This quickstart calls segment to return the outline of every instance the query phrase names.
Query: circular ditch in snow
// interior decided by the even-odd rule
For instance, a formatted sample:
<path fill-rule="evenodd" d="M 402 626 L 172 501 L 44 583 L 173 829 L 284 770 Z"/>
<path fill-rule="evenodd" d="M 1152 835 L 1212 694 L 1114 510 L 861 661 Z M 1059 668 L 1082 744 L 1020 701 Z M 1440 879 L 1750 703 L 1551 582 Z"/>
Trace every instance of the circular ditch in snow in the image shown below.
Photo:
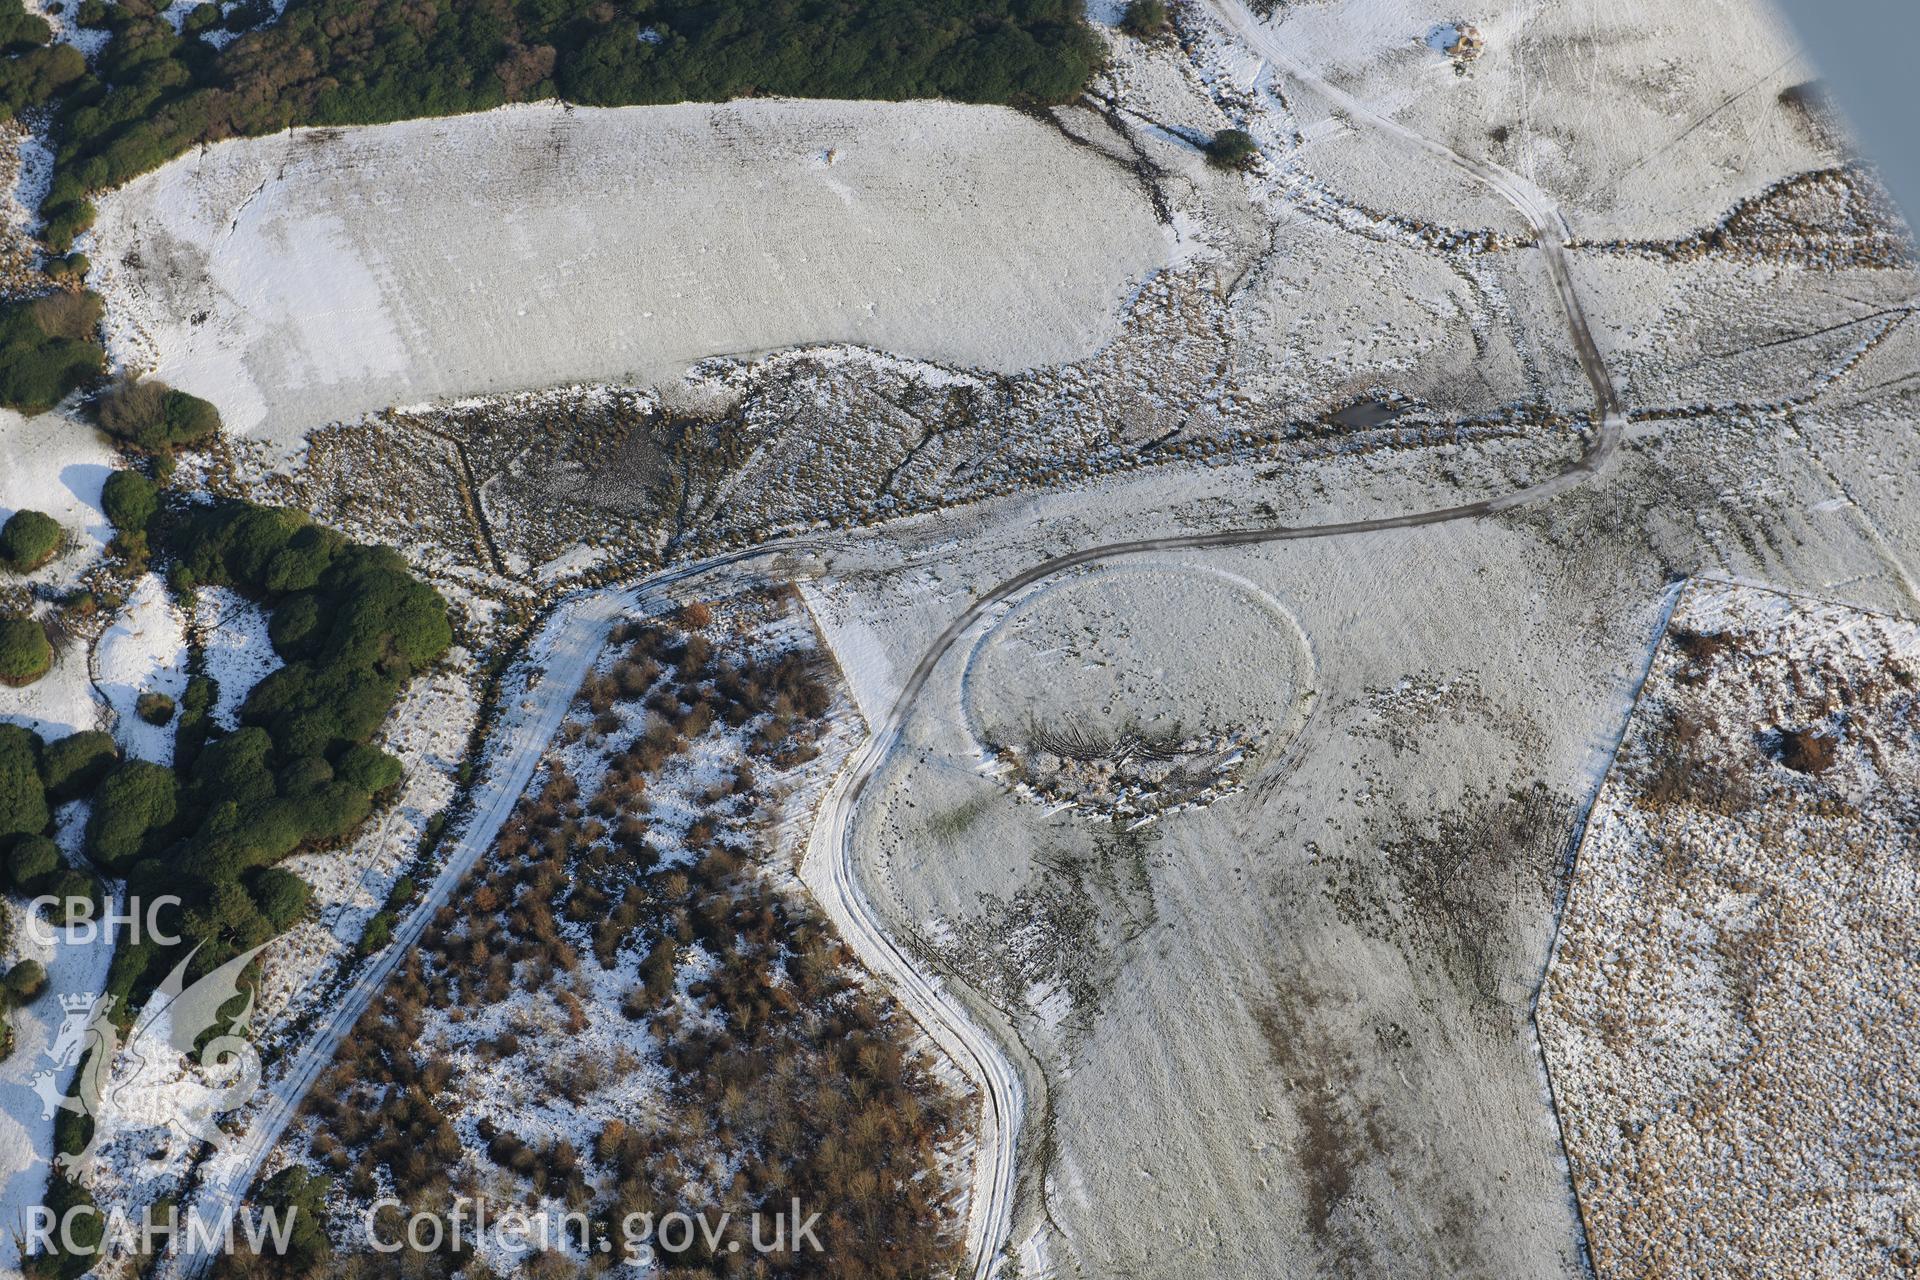
<path fill-rule="evenodd" d="M 1290 613 L 1268 593 L 1237 575 L 1204 568 L 1146 566 L 1096 569 L 1043 586 L 1013 604 L 971 651 L 963 678 L 962 700 L 968 725 L 992 770 L 1018 792 L 1043 804 L 1132 825 L 1212 801 L 1236 789 L 1284 749 L 1304 725 L 1312 702 L 1313 659 L 1308 639 Z"/>

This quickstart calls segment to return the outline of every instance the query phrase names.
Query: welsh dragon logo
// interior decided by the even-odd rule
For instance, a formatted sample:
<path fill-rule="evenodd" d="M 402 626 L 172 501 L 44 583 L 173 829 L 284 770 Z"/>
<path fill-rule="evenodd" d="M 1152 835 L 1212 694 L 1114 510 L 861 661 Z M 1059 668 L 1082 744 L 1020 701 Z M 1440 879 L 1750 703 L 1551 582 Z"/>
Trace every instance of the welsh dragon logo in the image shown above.
<path fill-rule="evenodd" d="M 196 947 L 153 993 L 122 1045 L 114 1018 L 116 996 L 62 996 L 63 1021 L 46 1054 L 53 1066 L 34 1075 L 32 1087 L 42 1100 L 44 1120 L 64 1110 L 93 1118 L 92 1135 L 82 1152 L 56 1154 L 55 1167 L 69 1177 L 77 1177 L 90 1167 L 99 1146 L 111 1137 L 117 1120 L 134 1118 L 143 1130 L 160 1123 L 192 1142 L 206 1142 L 218 1151 L 228 1140 L 217 1118 L 245 1103 L 257 1091 L 261 1077 L 260 1055 L 246 1037 L 254 1009 L 252 990 L 238 986 L 241 974 L 263 947 L 247 951 L 190 984 L 185 981 Z M 222 1022 L 220 1010 L 244 994 L 245 1003 L 224 1032 L 200 1044 L 201 1037 Z M 77 1065 L 80 1069 L 69 1094 L 62 1084 Z"/>

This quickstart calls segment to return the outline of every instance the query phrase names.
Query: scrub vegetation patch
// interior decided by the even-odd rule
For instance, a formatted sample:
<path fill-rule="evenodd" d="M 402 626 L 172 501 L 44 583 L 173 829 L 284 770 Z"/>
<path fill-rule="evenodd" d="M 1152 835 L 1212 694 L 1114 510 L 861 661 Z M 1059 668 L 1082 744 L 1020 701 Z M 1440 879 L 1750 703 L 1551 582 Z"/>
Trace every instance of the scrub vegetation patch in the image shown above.
<path fill-rule="evenodd" d="M 658 1244 L 674 1275 L 897 1277 L 949 1274 L 959 1262 L 956 1214 L 945 1172 L 964 1114 L 899 1008 L 865 982 L 850 951 L 793 880 L 778 837 L 780 809 L 811 797 L 847 746 L 833 719 L 843 704 L 811 634 L 782 592 L 684 608 L 673 622 L 637 619 L 619 625 L 532 789 L 467 887 L 434 917 L 420 947 L 361 1021 L 306 1104 L 310 1123 L 281 1150 L 356 1209 L 340 1263 L 356 1275 L 360 1209 L 392 1190 L 412 1209 L 443 1213 L 459 1195 L 504 1207 L 554 1205 L 586 1213 L 614 1249 L 631 1214 L 730 1216 L 729 1227 L 680 1251 Z M 577 1240 L 571 1248 L 519 1254 L 493 1245 L 413 1259 L 421 1275 L 582 1275 Z M 751 1247 L 750 1217 L 786 1210 L 796 1198 L 818 1222 L 824 1253 L 796 1246 L 772 1255 Z M 381 1218 L 383 1238 L 402 1238 L 404 1221 Z"/>

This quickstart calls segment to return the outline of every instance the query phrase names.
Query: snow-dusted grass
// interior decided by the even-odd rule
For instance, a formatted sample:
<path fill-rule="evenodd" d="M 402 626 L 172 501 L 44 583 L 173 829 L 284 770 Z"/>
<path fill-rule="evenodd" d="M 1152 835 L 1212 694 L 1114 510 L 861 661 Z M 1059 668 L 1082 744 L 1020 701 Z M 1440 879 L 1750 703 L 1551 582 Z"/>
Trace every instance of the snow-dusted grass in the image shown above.
<path fill-rule="evenodd" d="M 36 1075 L 56 1068 L 47 1054 L 64 1016 L 63 999 L 95 996 L 103 989 L 113 948 L 99 931 L 85 941 L 78 931 L 53 931 L 53 945 L 46 946 L 29 931 L 23 906 L 9 898 L 0 898 L 0 912 L 8 913 L 11 940 L 3 955 L 5 967 L 29 957 L 45 964 L 49 979 L 46 992 L 33 1004 L 6 1014 L 16 1038 L 12 1055 L 0 1067 L 0 1278 L 18 1275 L 19 1256 L 14 1235 L 32 1208 L 42 1203 L 46 1190 L 54 1126 L 33 1086 Z M 60 814 L 62 842 L 71 852 L 86 818 L 86 805 L 77 801 Z M 57 1082 L 62 1091 L 69 1085 L 70 1070 L 62 1069 Z"/>
<path fill-rule="evenodd" d="M 1603 1279 L 1654 1274 L 1879 1275 L 1913 1232 L 1910 1207 L 1919 1188 L 1905 1135 L 1916 1122 L 1908 1075 L 1916 1032 L 1911 958 L 1920 946 L 1917 780 L 1920 766 L 1920 624 L 1725 582 L 1694 582 L 1681 597 L 1581 846 L 1563 928 L 1537 1014 L 1597 1271 Z M 1802 732 L 1830 745 L 1824 764 L 1787 750 L 1782 735 Z"/>
<path fill-rule="evenodd" d="M 257 682 L 285 664 L 270 643 L 266 609 L 226 587 L 205 587 L 195 592 L 193 627 L 202 642 L 206 675 L 217 681 L 218 695 L 212 714 L 218 727 L 229 732 L 238 728 L 238 711 Z"/>
<path fill-rule="evenodd" d="M 179 700 L 187 685 L 188 642 L 186 618 L 158 574 L 148 573 L 137 581 L 113 625 L 101 636 L 94 654 L 95 681 L 114 715 L 113 733 L 128 756 L 171 765 L 174 747 L 174 722 L 151 725 L 139 717 L 135 708 L 141 695 L 152 691 Z"/>
<path fill-rule="evenodd" d="M 39 246 L 33 237 L 38 228 L 38 210 L 51 179 L 54 155 L 42 137 L 15 120 L 0 122 L 0 297 L 11 295 L 29 296 L 45 289 L 45 278 L 38 272 Z"/>
<path fill-rule="evenodd" d="M 96 559 L 113 532 L 101 509 L 101 487 L 118 462 L 105 437 L 88 424 L 58 411 L 29 418 L 9 409 L 0 409 L 0 522 L 21 509 L 39 510 L 62 524 L 69 545 L 53 563 L 33 574 L 32 582 L 68 583 Z"/>
<path fill-rule="evenodd" d="M 839 340 L 1006 371 L 1084 356 L 1114 332 L 1128 287 L 1166 262 L 1170 244 L 1128 172 L 1012 110 L 957 105 L 768 101 L 594 110 L 546 104 L 354 130 L 305 130 L 218 145 L 179 159 L 102 200 L 91 282 L 109 298 L 111 351 L 119 364 L 140 365 L 218 404 L 229 427 L 291 446 L 310 428 L 396 403 L 589 379 L 671 380 L 701 357 Z"/>
<path fill-rule="evenodd" d="M 1539 5 L 1526 0 L 1495 0 L 1463 12 L 1450 0 L 1332 0 L 1320 4 L 1279 4 L 1270 25 L 1278 42 L 1306 67 L 1396 121 L 1465 152 L 1500 163 L 1566 206 L 1576 233 L 1665 238 L 1711 224 L 1735 203 L 1789 174 L 1837 163 L 1843 142 L 1810 126 L 1804 111 L 1781 100 L 1781 91 L 1815 77 L 1779 18 L 1763 3 L 1727 4 L 1707 16 L 1655 0 Z M 1301 163 L 1339 182 L 1346 194 L 1372 205 L 1459 224 L 1484 196 L 1452 169 L 1356 129 L 1287 76 L 1248 60 L 1220 68 L 1238 88 L 1254 85 L 1283 94 L 1294 107 Z M 1425 40 L 1435 28 L 1465 18 L 1486 38 L 1485 51 L 1462 72 Z"/>

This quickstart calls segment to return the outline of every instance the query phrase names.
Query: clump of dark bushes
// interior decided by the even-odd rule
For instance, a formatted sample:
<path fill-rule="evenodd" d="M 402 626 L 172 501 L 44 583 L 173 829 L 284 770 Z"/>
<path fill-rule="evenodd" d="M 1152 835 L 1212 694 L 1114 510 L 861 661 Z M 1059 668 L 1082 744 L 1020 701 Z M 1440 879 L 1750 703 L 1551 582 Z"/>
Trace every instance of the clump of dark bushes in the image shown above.
<path fill-rule="evenodd" d="M 53 650 L 44 627 L 38 620 L 25 616 L 0 614 L 0 685 L 17 688 L 32 684 L 46 674 L 52 664 Z"/>
<path fill-rule="evenodd" d="M 51 34 L 44 20 L 35 15 L 26 15 L 17 0 L 7 0 L 0 8 L 0 49 L 7 55 L 0 58 L 0 120 L 10 119 L 25 110 L 42 105 L 80 82 L 87 72 L 84 57 L 72 46 L 46 44 Z"/>
<path fill-rule="evenodd" d="M 1838 739 L 1836 735 L 1815 729 L 1783 729 L 1778 732 L 1777 760 L 1788 768 L 1804 774 L 1817 775 L 1830 771 L 1838 761 Z"/>
<path fill-rule="evenodd" d="M 88 851 L 97 864 L 127 879 L 134 896 L 180 895 L 179 931 L 201 973 L 274 936 L 305 912 L 306 887 L 273 865 L 300 849 L 328 848 L 348 838 L 401 778 L 400 763 L 369 744 L 409 678 L 444 654 L 452 639 L 445 602 L 390 550 L 356 544 L 292 511 L 232 502 L 174 512 L 160 511 L 142 481 L 115 481 L 109 490 L 117 524 L 139 525 L 174 562 L 176 582 L 228 585 L 268 607 L 272 642 L 286 664 L 253 689 L 239 710 L 240 729 L 219 735 L 210 719 L 218 688 L 206 677 L 193 678 L 179 703 L 174 769 L 134 759 L 112 766 L 99 781 L 87 832 Z M 144 941 L 117 952 L 109 986 L 129 1009 L 176 957 Z"/>
<path fill-rule="evenodd" d="M 1246 169 L 1258 155 L 1258 147 L 1251 135 L 1240 129 L 1231 128 L 1218 131 L 1204 148 L 1209 162 L 1217 167 L 1235 170 Z"/>
<path fill-rule="evenodd" d="M 102 394 L 94 407 L 96 421 L 105 432 L 147 453 L 166 454 L 176 449 L 204 442 L 219 431 L 221 422 L 217 409 L 206 400 L 172 388 L 160 380 L 123 378 Z"/>
<path fill-rule="evenodd" d="M 279 1224 L 279 1233 L 263 1231 L 258 1246 L 242 1232 L 233 1250 L 220 1255 L 212 1273 L 216 1280 L 295 1280 L 323 1273 L 334 1255 L 326 1229 L 331 1178 L 296 1164 L 282 1169 L 266 1181 L 255 1198 L 264 1220 Z"/>
<path fill-rule="evenodd" d="M 1120 27 L 1123 32 L 1136 38 L 1147 38 L 1157 35 L 1166 28 L 1168 21 L 1168 11 L 1164 0 L 1130 0 L 1123 14 Z"/>
<path fill-rule="evenodd" d="M 103 308 L 99 298 L 91 293 L 56 293 L 31 301 L 0 304 L 0 404 L 27 414 L 45 413 L 73 391 L 99 377 L 105 366 L 105 353 L 96 335 Z"/>
<path fill-rule="evenodd" d="M 51 561 L 60 550 L 64 535 L 60 525 L 53 519 L 42 512 L 23 509 L 13 513 L 0 528 L 0 568 L 19 574 L 31 573 Z"/>

